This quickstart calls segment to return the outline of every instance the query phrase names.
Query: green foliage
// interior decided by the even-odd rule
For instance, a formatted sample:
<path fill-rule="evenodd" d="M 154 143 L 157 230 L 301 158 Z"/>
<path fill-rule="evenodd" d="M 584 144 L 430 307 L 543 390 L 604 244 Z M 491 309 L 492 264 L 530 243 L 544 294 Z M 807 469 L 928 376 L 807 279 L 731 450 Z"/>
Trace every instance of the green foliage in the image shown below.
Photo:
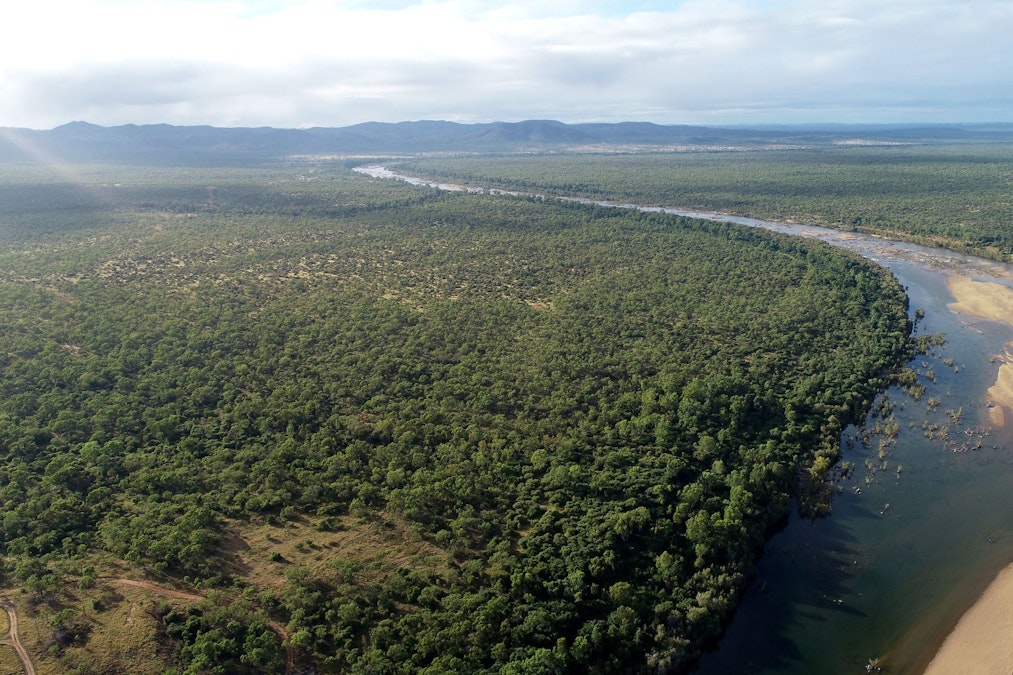
<path fill-rule="evenodd" d="M 402 563 L 383 574 L 367 573 L 352 559 L 314 571 L 298 564 L 270 566 L 285 573 L 284 586 L 264 595 L 264 607 L 288 623 L 291 645 L 324 672 L 614 672 L 677 669 L 693 659 L 729 616 L 766 533 L 785 514 L 798 474 L 817 474 L 832 462 L 841 426 L 860 415 L 904 351 L 909 328 L 904 293 L 887 271 L 827 246 L 723 224 L 518 198 L 447 194 L 368 180 L 339 169 L 305 166 L 273 170 L 141 173 L 128 179 L 112 169 L 77 169 L 101 198 L 87 219 L 74 220 L 74 190 L 54 191 L 40 176 L 10 180 L 6 198 L 17 203 L 0 252 L 0 367 L 0 550 L 13 559 L 17 577 L 45 587 L 45 567 L 25 562 L 98 549 L 172 576 L 228 585 L 218 559 L 224 520 L 397 516 L 442 553 L 444 565 Z M 243 602 L 204 605 L 188 615 L 165 615 L 166 628 L 192 672 L 276 671 L 281 653 L 261 611 Z"/>
<path fill-rule="evenodd" d="M 284 654 L 278 637 L 269 624 L 267 617 L 244 602 L 223 602 L 221 597 L 202 602 L 185 612 L 166 608 L 160 614 L 167 636 L 178 643 L 177 658 L 186 664 L 183 675 L 284 672 Z"/>
<path fill-rule="evenodd" d="M 774 220 L 795 221 L 850 230 L 880 233 L 1004 261 L 1013 260 L 1013 204 L 1009 199 L 1013 146 L 1007 143 L 979 144 L 938 143 L 905 145 L 820 147 L 793 149 L 605 155 L 569 155 L 415 160 L 403 166 L 424 175 L 451 180 L 495 184 L 512 190 L 543 192 L 702 211 L 713 211 Z"/>

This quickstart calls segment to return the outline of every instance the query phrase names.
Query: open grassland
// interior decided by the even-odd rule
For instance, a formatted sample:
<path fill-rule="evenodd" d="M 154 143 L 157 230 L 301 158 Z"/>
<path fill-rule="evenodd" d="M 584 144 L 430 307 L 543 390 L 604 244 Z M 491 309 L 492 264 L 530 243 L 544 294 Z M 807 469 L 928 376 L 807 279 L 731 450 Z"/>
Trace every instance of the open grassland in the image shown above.
<path fill-rule="evenodd" d="M 177 600 L 167 599 L 151 591 L 103 583 L 85 591 L 75 589 L 65 591 L 58 604 L 34 604 L 24 597 L 17 605 L 22 626 L 22 639 L 39 675 L 84 672 L 164 673 L 166 668 L 172 665 L 171 646 L 166 640 L 158 613 L 163 604 L 186 604 Z M 54 624 L 61 626 L 66 615 L 75 615 L 75 626 L 82 633 L 61 641 L 61 634 L 54 630 Z"/>
<path fill-rule="evenodd" d="M 248 523 L 236 523 L 233 534 L 223 538 L 221 552 L 223 559 L 234 564 L 239 575 L 254 587 L 266 591 L 285 585 L 287 573 L 294 569 L 306 569 L 315 577 L 338 576 L 357 577 L 365 584 L 376 583 L 404 568 L 422 569 L 427 567 L 434 573 L 447 571 L 446 552 L 418 533 L 401 517 L 395 514 L 379 513 L 368 519 L 346 516 L 326 519 L 304 518 L 253 526 Z"/>
<path fill-rule="evenodd" d="M 12 675 L 20 675 L 24 672 L 21 663 L 16 654 L 12 646 L 0 643 L 0 672 Z"/>

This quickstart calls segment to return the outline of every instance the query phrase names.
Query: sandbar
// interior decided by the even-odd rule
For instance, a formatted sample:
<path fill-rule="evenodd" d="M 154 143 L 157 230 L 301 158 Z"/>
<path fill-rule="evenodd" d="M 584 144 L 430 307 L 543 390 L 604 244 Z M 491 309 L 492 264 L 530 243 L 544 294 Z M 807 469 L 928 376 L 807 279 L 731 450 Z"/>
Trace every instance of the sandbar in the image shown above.
<path fill-rule="evenodd" d="M 976 281 L 969 277 L 961 276 L 952 276 L 947 279 L 948 289 L 957 301 L 947 305 L 952 311 L 969 316 L 987 319 L 1013 325 L 1013 288 L 1000 283 Z M 989 411 L 993 426 L 1004 427 L 1006 416 L 1013 413 L 1013 343 L 1009 344 L 1001 358 L 1003 362 L 998 372 L 996 383 L 987 391 L 987 397 L 993 405 Z"/>
<path fill-rule="evenodd" d="M 962 616 L 925 671 L 923 675 L 1010 675 L 1013 671 L 1013 564 L 1001 572 L 972 607 Z M 956 300 L 948 308 L 958 313 L 1013 325 L 1013 288 L 994 282 L 978 282 L 968 277 L 954 276 L 947 279 L 949 290 Z M 989 411 L 995 426 L 1003 426 L 1007 414 L 1013 413 L 1013 342 L 1006 347 L 995 384 L 986 393 L 993 406 Z"/>
<path fill-rule="evenodd" d="M 923 675 L 1010 675 L 1013 671 L 1013 564 L 1001 571 L 981 597 L 961 618 L 925 671 Z"/>
<path fill-rule="evenodd" d="M 1013 359 L 1010 352 L 1013 347 L 1013 343 L 1009 343 L 1003 358 L 1004 362 L 1000 367 L 995 384 L 987 392 L 987 397 L 995 405 L 988 410 L 994 426 L 1001 427 L 1005 424 L 1006 413 L 1004 409 L 1013 409 Z"/>
<path fill-rule="evenodd" d="M 1002 283 L 977 281 L 967 276 L 949 276 L 947 280 L 948 289 L 957 301 L 948 305 L 951 310 L 963 314 L 1003 322 L 1013 326 L 1013 288 Z"/>

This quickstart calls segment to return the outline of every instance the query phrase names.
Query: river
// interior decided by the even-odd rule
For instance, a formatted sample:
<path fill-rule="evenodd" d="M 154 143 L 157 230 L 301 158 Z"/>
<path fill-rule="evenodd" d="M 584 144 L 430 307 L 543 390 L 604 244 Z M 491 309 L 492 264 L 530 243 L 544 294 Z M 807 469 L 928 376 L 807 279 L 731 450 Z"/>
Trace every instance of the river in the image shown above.
<path fill-rule="evenodd" d="M 890 269 L 907 289 L 911 311 L 924 310 L 915 334 L 945 334 L 948 342 L 911 362 L 927 389 L 919 401 L 896 388 L 886 391 L 901 431 L 882 461 L 878 436 L 863 443 L 859 430 L 850 427 L 842 436 L 842 459 L 857 466 L 851 478 L 842 481 L 830 517 L 813 522 L 792 515 L 786 527 L 767 543 L 753 580 L 717 649 L 703 658 L 696 672 L 700 675 L 833 675 L 865 672 L 869 659 L 879 658 L 893 675 L 914 675 L 922 671 L 952 627 L 1000 570 L 1013 561 L 1013 424 L 993 429 L 984 392 L 995 382 L 1000 356 L 1013 338 L 1013 327 L 957 314 L 947 307 L 953 300 L 945 279 L 958 273 L 1011 285 L 1011 266 L 955 253 L 871 236 L 792 223 L 778 223 L 726 215 L 603 202 L 593 203 L 732 222 L 820 240 L 854 251 Z M 360 167 L 355 170 L 377 178 L 397 179 L 447 190 L 487 191 L 483 188 L 439 183 L 403 176 L 381 167 Z"/>

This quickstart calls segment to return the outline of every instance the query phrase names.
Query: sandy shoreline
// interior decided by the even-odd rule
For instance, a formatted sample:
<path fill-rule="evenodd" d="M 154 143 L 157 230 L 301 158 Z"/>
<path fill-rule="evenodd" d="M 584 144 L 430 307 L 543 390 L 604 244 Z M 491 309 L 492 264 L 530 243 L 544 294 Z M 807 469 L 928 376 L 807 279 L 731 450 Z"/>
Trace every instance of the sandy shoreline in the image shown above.
<path fill-rule="evenodd" d="M 1013 408 L 1013 356 L 1011 352 L 1013 348 L 1013 343 L 1010 343 L 1007 348 L 1003 363 L 1000 367 L 996 382 L 987 392 L 988 399 L 996 405 L 989 410 L 994 426 L 1005 426 L 1006 410 Z"/>
<path fill-rule="evenodd" d="M 1013 326 L 1013 288 L 994 282 L 978 282 L 969 277 L 953 276 L 946 279 L 949 290 L 957 301 L 948 305 L 952 311 L 965 315 L 997 321 Z M 1013 343 L 1007 346 L 1006 353 L 1000 356 L 1003 361 L 998 373 L 996 382 L 987 392 L 988 399 L 994 405 L 989 412 L 994 426 L 1004 426 L 1007 417 L 1013 416 Z"/>
<path fill-rule="evenodd" d="M 925 671 L 923 675 L 1010 675 L 1013 671 L 1013 563 L 1001 572 L 969 610 L 962 616 Z M 1013 326 L 1013 289 L 1000 283 L 990 282 L 977 282 L 968 277 L 953 276 L 947 280 L 949 290 L 957 301 L 948 305 L 951 310 L 962 314 L 1002 322 Z M 993 406 L 989 411 L 995 426 L 1002 426 L 1013 413 L 1013 342 L 1001 357 L 1003 361 L 998 373 L 996 382 L 986 393 Z"/>
<path fill-rule="evenodd" d="M 962 616 L 953 632 L 948 636 L 939 651 L 925 671 L 925 675 L 1010 675 L 1013 671 L 1013 564 L 1002 571 L 986 590 L 979 600 Z"/>

